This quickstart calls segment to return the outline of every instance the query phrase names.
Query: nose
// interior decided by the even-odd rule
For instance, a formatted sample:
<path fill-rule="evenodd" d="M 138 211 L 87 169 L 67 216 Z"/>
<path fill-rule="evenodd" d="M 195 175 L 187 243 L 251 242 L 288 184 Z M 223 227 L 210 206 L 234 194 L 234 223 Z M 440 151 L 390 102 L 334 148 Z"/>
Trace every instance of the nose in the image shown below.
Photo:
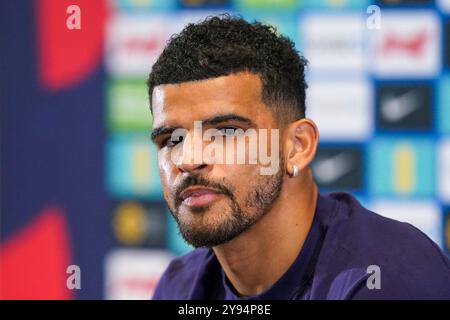
<path fill-rule="evenodd" d="M 180 172 L 186 172 L 191 173 L 202 170 L 206 169 L 208 165 L 204 163 L 198 163 L 200 164 L 192 163 L 182 162 L 178 164 L 177 163 L 177 167 Z"/>
<path fill-rule="evenodd" d="M 180 172 L 186 172 L 191 173 L 200 171 L 211 170 L 212 165 L 205 162 L 203 155 L 203 141 L 201 136 L 194 134 L 188 134 L 184 139 L 182 146 L 181 154 L 176 165 Z"/>

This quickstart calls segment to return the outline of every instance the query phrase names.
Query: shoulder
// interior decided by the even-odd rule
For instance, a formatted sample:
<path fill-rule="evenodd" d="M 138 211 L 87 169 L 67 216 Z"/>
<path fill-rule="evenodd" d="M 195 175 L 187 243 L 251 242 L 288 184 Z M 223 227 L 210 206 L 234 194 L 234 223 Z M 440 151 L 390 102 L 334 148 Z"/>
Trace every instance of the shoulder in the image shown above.
<path fill-rule="evenodd" d="M 450 288 L 446 284 L 450 283 L 450 260 L 431 239 L 415 227 L 409 224 L 386 218 L 366 209 L 352 196 L 344 193 L 337 193 L 328 195 L 336 202 L 335 213 L 327 225 L 328 229 L 324 249 L 327 253 L 325 259 L 335 260 L 334 271 L 335 279 L 340 278 L 351 270 L 350 274 L 355 274 L 354 281 L 347 281 L 347 296 L 357 296 L 356 293 L 364 291 L 371 296 L 378 296 L 382 298 L 424 298 L 431 297 L 436 298 L 443 297 L 450 298 Z M 368 290 L 366 282 L 378 269 L 381 276 L 381 290 Z"/>
<path fill-rule="evenodd" d="M 449 260 L 436 244 L 426 235 L 411 224 L 384 217 L 365 208 L 351 195 L 343 193 L 330 194 L 338 203 L 337 211 L 339 211 L 335 216 L 334 222 L 330 223 L 330 231 L 340 237 L 339 246 L 346 249 L 356 258 L 365 260 L 371 258 L 387 262 L 391 261 L 399 263 L 408 261 L 423 262 L 429 261 L 430 258 L 437 258 L 439 261 L 430 261 L 440 263 L 450 269 Z"/>
<path fill-rule="evenodd" d="M 163 299 L 186 299 L 191 291 L 192 287 L 199 275 L 206 267 L 206 266 L 213 256 L 213 253 L 211 249 L 203 248 L 198 248 L 182 256 L 176 258 L 172 260 L 160 279 L 157 287 L 153 296 L 154 300 Z"/>

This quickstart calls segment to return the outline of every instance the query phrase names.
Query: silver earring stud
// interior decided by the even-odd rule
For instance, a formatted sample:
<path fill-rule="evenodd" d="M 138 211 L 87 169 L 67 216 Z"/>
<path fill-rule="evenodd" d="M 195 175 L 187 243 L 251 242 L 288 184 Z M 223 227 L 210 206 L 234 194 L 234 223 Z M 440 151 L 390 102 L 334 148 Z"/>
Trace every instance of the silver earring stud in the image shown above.
<path fill-rule="evenodd" d="M 298 175 L 298 167 L 295 163 L 293 166 L 293 171 L 292 175 L 293 177 L 297 177 Z"/>

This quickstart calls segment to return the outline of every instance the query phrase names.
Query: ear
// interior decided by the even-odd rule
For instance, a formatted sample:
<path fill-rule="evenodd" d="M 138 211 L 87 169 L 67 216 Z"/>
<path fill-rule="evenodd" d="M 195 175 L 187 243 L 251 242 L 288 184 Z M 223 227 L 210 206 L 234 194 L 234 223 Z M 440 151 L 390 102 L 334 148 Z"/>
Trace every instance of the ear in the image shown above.
<path fill-rule="evenodd" d="M 289 175 L 293 176 L 293 168 L 294 164 L 298 166 L 298 171 L 301 172 L 308 166 L 315 156 L 319 137 L 318 128 L 312 120 L 307 118 L 304 118 L 290 124 L 287 128 L 285 139 L 285 151 L 286 167 L 285 169 Z"/>

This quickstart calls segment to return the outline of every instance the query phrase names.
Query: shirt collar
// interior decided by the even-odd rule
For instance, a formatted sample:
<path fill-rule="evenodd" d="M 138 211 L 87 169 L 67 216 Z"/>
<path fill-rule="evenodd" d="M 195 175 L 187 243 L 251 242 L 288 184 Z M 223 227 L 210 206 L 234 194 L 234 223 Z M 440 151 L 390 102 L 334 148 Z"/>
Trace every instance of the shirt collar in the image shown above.
<path fill-rule="evenodd" d="M 236 293 L 232 285 L 221 268 L 223 286 L 225 291 L 225 299 L 238 300 L 236 299 L 247 300 L 285 300 L 298 298 L 303 295 L 305 291 L 310 285 L 326 231 L 324 222 L 334 208 L 334 204 L 331 198 L 319 194 L 316 209 L 311 228 L 300 252 L 297 258 L 282 277 L 271 287 L 264 292 L 255 296 L 249 297 L 239 297 Z"/>

